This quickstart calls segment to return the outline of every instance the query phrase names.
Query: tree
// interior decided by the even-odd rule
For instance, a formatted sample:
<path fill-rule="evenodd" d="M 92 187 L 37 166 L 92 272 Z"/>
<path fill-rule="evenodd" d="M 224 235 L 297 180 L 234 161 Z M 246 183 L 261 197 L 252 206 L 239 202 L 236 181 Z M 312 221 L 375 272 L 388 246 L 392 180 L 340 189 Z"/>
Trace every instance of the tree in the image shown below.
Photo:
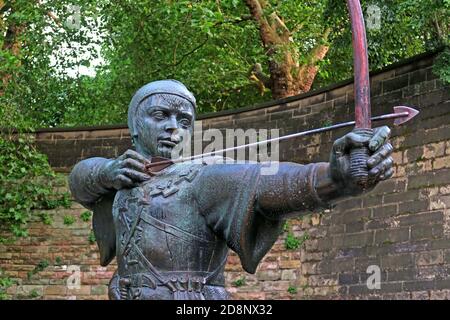
<path fill-rule="evenodd" d="M 306 2 L 296 3 L 290 2 L 290 6 L 285 6 L 284 11 L 291 12 L 291 20 L 296 21 L 290 29 L 277 11 L 267 0 L 246 0 L 245 2 L 258 26 L 261 41 L 268 59 L 270 78 L 263 74 L 260 63 L 256 64 L 252 69 L 250 78 L 258 83 L 262 92 L 266 87 L 271 90 L 272 98 L 277 99 L 286 97 L 306 92 L 310 90 L 318 70 L 318 62 L 323 60 L 329 49 L 327 40 L 332 28 L 326 26 L 322 19 L 316 19 L 323 16 L 323 11 L 326 1 L 313 4 Z M 298 39 L 298 34 L 301 28 L 306 28 L 308 24 L 308 38 Z M 309 39 L 311 44 L 305 45 Z"/>
<path fill-rule="evenodd" d="M 11 113 L 2 110 L 17 110 L 16 116 L 34 127 L 111 124 L 126 122 L 127 107 L 131 97 L 138 88 L 149 81 L 167 78 L 175 78 L 185 83 L 197 96 L 199 113 L 219 111 L 251 105 L 265 100 L 287 96 L 323 86 L 352 76 L 352 51 L 350 26 L 345 1 L 337 0 L 296 1 L 292 0 L 217 0 L 213 1 L 171 0 L 57 0 L 13 0 L 8 2 L 0 0 L 0 37 L 1 117 Z M 362 1 L 363 11 L 368 16 L 369 5 L 377 5 L 380 10 L 380 28 L 367 28 L 370 66 L 373 70 L 444 44 L 448 44 L 449 18 L 447 13 L 450 5 L 448 0 L 378 0 L 374 1 Z M 88 67 L 100 49 L 104 64 L 97 67 L 95 76 L 84 75 L 75 71 L 83 65 Z M 450 53 L 440 60 L 438 73 L 444 78 L 449 76 Z M 67 23 L 78 5 L 80 17 L 77 29 Z"/>
<path fill-rule="evenodd" d="M 95 53 L 92 45 L 99 42 L 96 38 L 96 22 L 90 19 L 97 8 L 95 1 L 87 0 L 49 0 L 45 1 L 35 0 L 16 0 L 6 1 L 0 0 L 0 58 L 1 62 L 0 67 L 0 100 L 2 121 L 11 126 L 53 126 L 62 124 L 66 110 L 79 106 L 80 101 L 68 99 L 78 88 L 77 83 L 81 77 L 75 78 L 68 75 L 67 70 L 76 68 L 84 62 L 83 58 L 87 53 L 91 58 Z M 77 10 L 82 7 L 86 15 L 78 16 Z"/>

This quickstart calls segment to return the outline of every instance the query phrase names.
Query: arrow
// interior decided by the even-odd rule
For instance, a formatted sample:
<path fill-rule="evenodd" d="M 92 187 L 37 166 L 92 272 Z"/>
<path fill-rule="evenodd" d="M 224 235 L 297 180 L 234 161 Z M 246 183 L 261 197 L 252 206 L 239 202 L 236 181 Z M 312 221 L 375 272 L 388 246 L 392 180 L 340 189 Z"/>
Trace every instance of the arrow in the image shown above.
<path fill-rule="evenodd" d="M 209 156 L 225 153 L 229 151 L 239 150 L 277 141 L 281 141 L 302 136 L 303 136 L 330 131 L 341 128 L 355 125 L 355 121 L 350 121 L 348 122 L 340 123 L 325 127 L 308 130 L 262 141 L 219 150 L 206 153 L 185 158 L 180 158 L 172 160 L 160 157 L 152 157 L 152 162 L 146 165 L 147 172 L 151 174 L 159 171 L 174 163 L 179 163 L 194 160 Z M 394 119 L 394 125 L 398 126 L 409 121 L 417 115 L 419 111 L 410 107 L 404 106 L 396 106 L 393 113 L 372 117 L 370 121 L 380 121 L 390 119 Z M 151 171 L 150 168 L 154 168 Z"/>

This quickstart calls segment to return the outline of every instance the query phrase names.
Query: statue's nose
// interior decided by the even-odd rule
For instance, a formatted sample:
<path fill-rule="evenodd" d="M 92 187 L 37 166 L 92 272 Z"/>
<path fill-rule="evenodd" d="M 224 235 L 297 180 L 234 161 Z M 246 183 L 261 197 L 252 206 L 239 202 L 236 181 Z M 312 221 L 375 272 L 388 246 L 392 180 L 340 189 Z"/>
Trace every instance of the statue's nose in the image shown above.
<path fill-rule="evenodd" d="M 167 122 L 165 128 L 167 130 L 174 130 L 178 129 L 178 124 L 177 120 L 175 116 L 171 116 Z"/>

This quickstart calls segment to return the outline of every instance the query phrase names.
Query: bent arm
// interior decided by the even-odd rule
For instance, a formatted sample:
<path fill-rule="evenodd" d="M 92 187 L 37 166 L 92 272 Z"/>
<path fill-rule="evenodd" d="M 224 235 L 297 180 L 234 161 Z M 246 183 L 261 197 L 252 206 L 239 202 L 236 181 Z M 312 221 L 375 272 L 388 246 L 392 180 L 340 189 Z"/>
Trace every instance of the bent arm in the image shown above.
<path fill-rule="evenodd" d="M 112 189 L 106 188 L 101 178 L 100 171 L 103 166 L 111 160 L 109 159 L 98 157 L 93 157 L 79 162 L 73 169 L 69 177 L 69 186 L 72 194 L 76 201 L 88 208 L 92 209 L 93 205 L 104 195 L 114 192 L 116 190 Z"/>
<path fill-rule="evenodd" d="M 277 173 L 273 175 L 261 175 L 258 183 L 256 200 L 254 206 L 255 210 L 268 218 L 277 220 L 286 218 L 292 215 L 300 215 L 304 212 L 325 209 L 329 208 L 331 202 L 341 197 L 339 189 L 331 178 L 329 167 L 329 163 L 315 163 L 304 165 L 287 162 L 279 163 L 279 169 Z"/>

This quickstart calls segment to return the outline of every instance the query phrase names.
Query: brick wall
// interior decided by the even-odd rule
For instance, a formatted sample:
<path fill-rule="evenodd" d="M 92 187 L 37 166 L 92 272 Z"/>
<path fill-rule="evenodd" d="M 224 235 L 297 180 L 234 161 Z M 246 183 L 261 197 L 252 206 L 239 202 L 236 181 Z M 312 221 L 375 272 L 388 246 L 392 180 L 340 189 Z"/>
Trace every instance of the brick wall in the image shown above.
<path fill-rule="evenodd" d="M 368 299 L 450 299 L 450 88 L 438 81 L 431 71 L 435 54 L 423 55 L 372 74 L 371 78 L 373 115 L 391 112 L 394 105 L 410 105 L 420 110 L 419 116 L 405 126 L 393 128 L 395 176 L 377 187 L 368 195 L 340 202 L 331 212 L 318 212 L 299 219 L 290 219 L 285 231 L 261 263 L 255 275 L 246 274 L 241 268 L 237 256 L 231 254 L 227 266 L 227 285 L 234 298 L 263 299 Z M 79 216 L 86 210 L 75 203 L 72 209 L 53 210 L 54 223 L 50 226 L 44 225 L 38 219 L 30 224 L 30 237 L 11 245 L 0 246 L 0 267 L 20 282 L 8 291 L 15 297 L 102 299 L 106 298 L 106 285 L 115 267 L 103 268 L 99 267 L 96 246 L 89 243 L 90 222 L 83 222 Z M 282 135 L 334 123 L 346 121 L 353 118 L 353 88 L 351 80 L 325 89 L 253 107 L 201 117 L 204 128 L 279 128 Z M 78 160 L 93 156 L 115 157 L 131 146 L 128 131 L 125 126 L 43 130 L 37 133 L 37 146 L 48 155 L 54 169 L 67 173 Z M 280 159 L 302 163 L 327 160 L 332 142 L 349 130 L 343 129 L 332 132 L 290 140 L 280 143 Z M 67 265 L 76 265 L 81 267 L 81 288 L 77 290 L 67 289 Z M 381 272 L 381 289 L 369 290 L 365 282 L 370 275 L 365 271 L 372 265 L 379 267 Z M 297 239 L 298 249 L 286 249 L 286 238 L 291 241 Z M 76 216 L 74 225 L 64 225 L 64 216 Z M 41 271 L 38 266 L 44 260 L 50 264 Z"/>

